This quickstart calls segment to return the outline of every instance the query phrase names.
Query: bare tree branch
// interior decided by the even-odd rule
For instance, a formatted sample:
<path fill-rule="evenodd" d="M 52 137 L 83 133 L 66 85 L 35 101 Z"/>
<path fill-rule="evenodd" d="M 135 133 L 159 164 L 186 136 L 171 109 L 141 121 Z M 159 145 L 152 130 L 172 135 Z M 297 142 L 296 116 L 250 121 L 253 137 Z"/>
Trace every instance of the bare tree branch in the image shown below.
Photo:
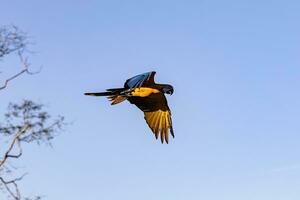
<path fill-rule="evenodd" d="M 38 73 L 41 71 L 41 67 L 38 71 L 34 72 L 29 71 L 29 68 L 30 64 L 28 62 L 28 58 L 23 58 L 23 56 L 21 52 L 18 52 L 18 53 L 23 70 L 22 70 L 9 78 L 5 80 L 4 85 L 0 87 L 0 91 L 1 90 L 5 89 L 8 85 L 9 82 L 16 78 L 25 73 L 31 75 Z"/>
<path fill-rule="evenodd" d="M 0 168 L 5 163 L 8 158 L 18 158 L 22 155 L 22 151 L 20 149 L 20 153 L 17 155 L 12 155 L 10 154 L 15 144 L 18 143 L 19 146 L 19 137 L 30 128 L 29 125 L 25 125 L 21 130 L 16 133 L 8 149 L 5 153 L 2 160 L 0 160 Z"/>
<path fill-rule="evenodd" d="M 0 29 L 0 58 L 4 57 L 4 56 L 14 52 L 16 51 L 20 51 L 21 52 L 25 50 L 27 45 L 29 44 L 29 41 L 27 39 L 27 34 L 20 30 L 18 27 L 14 26 L 1 26 Z"/>
<path fill-rule="evenodd" d="M 25 100 L 19 104 L 10 103 L 8 107 L 8 111 L 4 116 L 4 122 L 0 124 L 0 137 L 9 137 L 12 139 L 8 144 L 7 149 L 4 149 L 4 153 L 2 159 L 0 156 L 0 190 L 7 194 L 8 199 L 21 200 L 40 200 L 43 196 L 27 197 L 21 197 L 17 182 L 22 180 L 26 174 L 17 178 L 11 178 L 7 175 L 14 173 L 19 168 L 13 166 L 10 161 L 21 158 L 23 152 L 20 144 L 36 142 L 38 144 L 44 142 L 51 145 L 51 141 L 62 128 L 65 124 L 64 121 L 64 117 L 59 116 L 58 118 L 54 119 L 49 115 L 49 113 L 43 110 L 44 105 L 35 103 L 35 102 L 29 100 Z M 27 34 L 18 29 L 16 26 L 0 26 L 0 62 L 9 55 L 16 56 L 19 60 L 20 64 L 18 64 L 19 70 L 10 75 L 5 76 L 0 83 L 0 90 L 6 89 L 12 81 L 25 74 L 32 75 L 40 72 L 41 68 L 35 72 L 29 71 L 30 65 L 26 56 L 27 52 L 31 53 L 28 49 L 29 42 Z"/>
<path fill-rule="evenodd" d="M 22 154 L 22 150 L 20 146 L 19 137 L 27 131 L 30 127 L 29 125 L 25 125 L 22 129 L 15 134 L 9 146 L 4 155 L 2 160 L 0 160 L 0 167 L 1 167 L 5 164 L 9 157 L 10 158 L 19 158 Z M 18 186 L 16 182 L 22 180 L 23 178 L 26 174 L 25 174 L 20 177 L 12 180 L 7 181 L 2 177 L 0 177 L 0 180 L 4 186 L 7 191 L 10 195 L 12 197 L 16 200 L 20 200 L 21 198 L 20 192 L 18 188 Z M 11 154 L 11 152 L 16 144 L 18 145 L 19 149 L 19 153 L 16 155 Z M 15 188 L 13 192 L 11 187 Z"/>
<path fill-rule="evenodd" d="M 0 180 L 10 195 L 12 197 L 16 200 L 20 200 L 21 199 L 21 195 L 17 184 L 18 181 L 22 180 L 25 175 L 26 175 L 28 174 L 23 174 L 21 177 L 13 179 L 14 180 L 11 180 L 7 181 L 3 179 L 5 178 L 0 177 Z M 11 186 L 12 185 L 14 189 L 14 191 L 12 191 Z"/>
<path fill-rule="evenodd" d="M 30 75 L 38 73 L 42 70 L 41 69 L 36 72 L 30 72 L 29 69 L 30 63 L 29 65 L 28 59 L 26 56 L 24 59 L 24 51 L 27 50 L 27 47 L 29 43 L 28 41 L 28 37 L 25 33 L 21 31 L 15 26 L 2 26 L 4 27 L 0 27 L 0 59 L 9 54 L 16 52 L 20 60 L 22 70 L 15 74 L 5 80 L 3 85 L 1 87 L 0 85 L 0 90 L 4 89 L 8 86 L 9 82 L 25 73 Z"/>
<path fill-rule="evenodd" d="M 22 152 L 21 143 L 25 143 L 38 142 L 36 143 L 44 142 L 47 144 L 51 144 L 50 142 L 55 136 L 54 134 L 61 130 L 62 126 L 65 125 L 63 117 L 59 117 L 54 120 L 48 113 L 43 110 L 44 105 L 35 103 L 29 100 L 25 100 L 19 104 L 10 103 L 8 107 L 8 111 L 5 115 L 5 124 L 0 124 L 0 136 L 12 136 L 12 139 L 8 146 L 0 163 L 0 171 L 6 168 L 9 170 L 12 168 L 7 166 L 8 162 L 8 159 L 17 159 L 22 156 Z M 3 185 L 3 189 L 9 194 L 9 196 L 15 200 L 21 200 L 21 196 L 16 182 L 22 179 L 24 176 L 8 181 L 3 177 L 0 176 L 0 185 Z M 37 199 L 41 199 L 41 195 L 34 198 Z M 31 198 L 27 198 L 28 200 Z"/>

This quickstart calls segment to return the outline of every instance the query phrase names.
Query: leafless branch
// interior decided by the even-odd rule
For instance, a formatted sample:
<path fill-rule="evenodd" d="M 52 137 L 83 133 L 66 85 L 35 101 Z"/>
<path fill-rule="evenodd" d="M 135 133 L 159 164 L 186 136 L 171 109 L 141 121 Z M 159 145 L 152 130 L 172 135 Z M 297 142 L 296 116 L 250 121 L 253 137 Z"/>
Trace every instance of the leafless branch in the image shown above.
<path fill-rule="evenodd" d="M 10 161 L 11 160 L 19 159 L 22 155 L 22 151 L 21 144 L 35 142 L 39 144 L 42 142 L 51 145 L 51 141 L 62 128 L 64 124 L 64 117 L 59 116 L 55 119 L 52 118 L 49 113 L 43 110 L 44 106 L 43 104 L 38 104 L 29 100 L 25 100 L 20 104 L 16 104 L 10 103 L 8 107 L 8 112 L 4 114 L 4 119 L 2 123 L 0 123 L 0 137 L 8 137 L 12 140 L 8 144 L 7 149 L 4 149 L 4 154 L 2 158 L 0 156 L 0 189 L 7 194 L 9 199 L 20 200 L 40 200 L 42 196 L 28 197 L 21 197 L 17 182 L 23 179 L 24 175 L 18 178 L 9 178 L 8 174 L 12 174 L 17 168 L 12 165 Z M 18 29 L 16 26 L 0 26 L 0 62 L 9 55 L 12 55 L 19 59 L 19 63 L 16 67 L 20 68 L 12 74 L 5 77 L 0 83 L 0 90 L 6 89 L 10 84 L 10 82 L 25 74 L 32 75 L 40 72 L 41 68 L 35 72 L 30 71 L 30 64 L 28 61 L 27 53 L 33 53 L 27 49 L 30 44 L 27 34 Z"/>
<path fill-rule="evenodd" d="M 22 154 L 22 150 L 20 146 L 19 139 L 20 136 L 27 131 L 30 127 L 27 125 L 25 125 L 22 129 L 15 134 L 9 146 L 4 155 L 2 160 L 0 160 L 0 167 L 1 167 L 5 164 L 9 157 L 10 158 L 19 158 Z M 16 178 L 12 180 L 7 181 L 2 177 L 0 177 L 0 180 L 9 194 L 16 200 L 20 200 L 21 197 L 20 192 L 18 188 L 18 186 L 16 182 L 22 180 L 23 178 L 26 174 L 24 174 L 24 175 L 18 178 Z M 11 154 L 11 152 L 16 144 L 18 145 L 19 149 L 19 153 L 17 154 Z M 14 189 L 14 191 L 13 191 L 11 187 L 15 188 Z"/>
<path fill-rule="evenodd" d="M 20 177 L 16 178 L 12 180 L 7 181 L 2 177 L 0 177 L 0 180 L 10 195 L 12 197 L 16 200 L 20 200 L 21 199 L 21 195 L 18 187 L 17 182 L 23 179 L 25 175 L 28 175 L 26 174 L 25 174 Z M 13 191 L 11 187 L 15 188 L 14 189 L 14 191 Z"/>
<path fill-rule="evenodd" d="M 28 50 L 28 46 L 30 43 L 27 34 L 18 29 L 16 26 L 0 26 L 0 60 L 7 55 L 14 53 L 18 53 L 17 54 L 20 60 L 21 66 L 21 70 L 17 73 L 13 75 L 5 80 L 2 86 L 0 86 L 0 90 L 4 89 L 8 86 L 9 82 L 15 79 L 23 74 L 30 74 L 30 75 L 38 73 L 42 70 L 41 69 L 36 72 L 31 72 L 29 69 L 30 63 L 29 65 L 28 59 L 29 58 L 25 57 L 24 58 L 25 52 L 31 52 Z"/>
<path fill-rule="evenodd" d="M 3 86 L 0 87 L 0 90 L 2 90 L 6 88 L 8 86 L 9 82 L 16 78 L 25 73 L 31 75 L 38 73 L 41 71 L 41 67 L 37 72 L 33 72 L 29 71 L 29 67 L 30 65 L 28 61 L 28 58 L 24 58 L 21 52 L 18 52 L 18 55 L 23 69 L 19 72 L 7 79 L 5 81 L 3 85 Z"/>
<path fill-rule="evenodd" d="M 0 58 L 4 57 L 4 56 L 14 52 L 19 51 L 21 52 L 25 50 L 27 45 L 28 45 L 27 34 L 20 30 L 18 27 L 14 26 L 1 26 L 0 29 Z"/>
<path fill-rule="evenodd" d="M 44 111 L 44 104 L 38 104 L 32 101 L 28 100 L 23 100 L 20 104 L 12 103 L 8 104 L 8 111 L 5 115 L 4 122 L 0 124 L 0 136 L 7 136 L 12 138 L 5 152 L 3 157 L 0 161 L 0 171 L 4 174 L 10 173 L 12 168 L 7 164 L 10 164 L 7 159 L 17 159 L 22 156 L 22 152 L 21 143 L 27 143 L 36 142 L 39 144 L 42 142 L 51 145 L 51 141 L 62 128 L 65 125 L 63 117 L 54 118 L 50 116 L 49 112 Z M 16 200 L 20 200 L 20 193 L 16 182 L 22 179 L 24 177 L 17 178 L 10 181 L 6 181 L 5 178 L 0 176 L 0 186 L 3 186 L 2 189 L 7 192 L 10 197 Z M 38 195 L 35 199 L 42 199 Z M 31 200 L 28 197 L 27 200 Z"/>
<path fill-rule="evenodd" d="M 10 154 L 14 147 L 16 143 L 17 143 L 20 148 L 19 143 L 19 137 L 30 128 L 29 127 L 28 125 L 25 125 L 21 130 L 17 132 L 13 138 L 13 139 L 8 149 L 5 153 L 2 160 L 0 160 L 0 167 L 4 165 L 4 164 L 7 160 L 9 158 L 19 158 L 22 154 L 21 147 L 20 150 L 19 154 L 15 155 Z"/>

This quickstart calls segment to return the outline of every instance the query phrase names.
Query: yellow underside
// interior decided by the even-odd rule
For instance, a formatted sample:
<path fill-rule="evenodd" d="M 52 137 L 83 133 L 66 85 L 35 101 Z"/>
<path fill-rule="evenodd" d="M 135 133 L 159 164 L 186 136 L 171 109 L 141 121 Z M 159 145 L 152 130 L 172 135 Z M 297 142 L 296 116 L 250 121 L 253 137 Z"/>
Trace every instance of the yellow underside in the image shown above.
<path fill-rule="evenodd" d="M 142 88 L 137 88 L 132 92 L 131 93 L 132 96 L 145 97 L 146 97 L 152 94 L 153 93 L 159 93 L 160 91 L 156 89 L 145 87 L 140 87 Z"/>

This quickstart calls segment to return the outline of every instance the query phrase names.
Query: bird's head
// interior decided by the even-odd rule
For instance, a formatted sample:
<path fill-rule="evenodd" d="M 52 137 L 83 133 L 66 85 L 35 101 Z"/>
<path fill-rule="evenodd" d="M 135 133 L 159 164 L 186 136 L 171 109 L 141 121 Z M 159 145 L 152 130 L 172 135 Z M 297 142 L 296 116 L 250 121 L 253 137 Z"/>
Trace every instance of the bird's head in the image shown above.
<path fill-rule="evenodd" d="M 165 84 L 162 89 L 162 92 L 167 94 L 172 95 L 174 91 L 173 87 L 171 85 Z"/>

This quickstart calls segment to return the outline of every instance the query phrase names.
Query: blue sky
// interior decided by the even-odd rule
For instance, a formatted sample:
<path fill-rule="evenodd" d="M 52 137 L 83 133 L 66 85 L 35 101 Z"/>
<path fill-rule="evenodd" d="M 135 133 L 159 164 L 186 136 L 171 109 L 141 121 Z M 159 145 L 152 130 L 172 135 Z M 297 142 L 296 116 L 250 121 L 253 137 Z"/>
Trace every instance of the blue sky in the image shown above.
<path fill-rule="evenodd" d="M 5 105 L 10 101 L 18 101 L 27 98 L 46 104 L 53 115 L 64 114 L 72 124 L 53 141 L 53 148 L 31 145 L 25 146 L 23 160 L 17 165 L 30 173 L 21 184 L 24 195 L 42 194 L 47 199 L 96 200 L 100 199 L 161 200 L 220 200 L 298 200 L 300 196 L 300 147 L 300 117 L 300 56 L 300 2 L 295 0 L 282 1 L 274 0 L 257 1 L 220 0 L 180 1 L 114 1 L 40 1 L 34 0 L 20 1 L 2 0 L 0 16 L 1 25 L 17 25 L 31 36 L 35 43 L 31 48 L 36 52 L 30 59 L 33 69 L 44 68 L 40 74 L 32 76 L 22 76 L 0 94 L 0 104 Z M 112 107 L 105 98 L 85 97 L 83 93 L 89 91 L 101 91 L 107 88 L 122 86 L 126 79 L 140 73 L 157 70 L 156 82 L 173 84 L 176 93 L 167 97 L 172 111 L 176 138 L 167 145 L 163 145 L 156 141 L 143 119 L 143 115 L 138 109 L 126 102 Z M 5 106 L 1 106 L 0 111 L 4 112 Z"/>

